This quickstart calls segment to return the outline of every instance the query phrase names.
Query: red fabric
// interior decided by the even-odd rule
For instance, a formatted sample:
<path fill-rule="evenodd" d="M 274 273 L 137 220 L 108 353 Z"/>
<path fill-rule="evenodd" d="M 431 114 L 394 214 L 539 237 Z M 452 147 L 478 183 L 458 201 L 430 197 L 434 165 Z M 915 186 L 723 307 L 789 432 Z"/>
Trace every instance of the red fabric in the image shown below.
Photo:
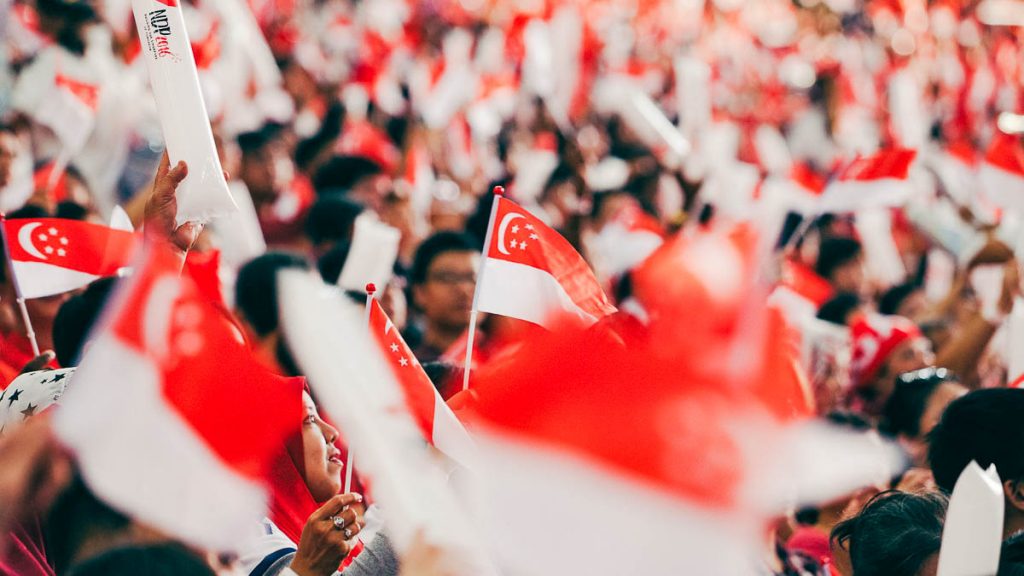
<path fill-rule="evenodd" d="M 907 340 L 922 337 L 919 328 L 911 321 L 898 316 L 885 316 L 877 314 L 868 314 L 856 319 L 851 327 L 853 342 L 853 353 L 851 364 L 855 386 L 863 386 L 870 382 L 895 348 Z"/>
<path fill-rule="evenodd" d="M 417 359 L 376 299 L 370 301 L 370 331 L 374 335 L 405 394 L 407 404 L 416 422 L 427 441 L 433 444 L 433 433 L 436 391 L 433 384 Z"/>
<path fill-rule="evenodd" d="M 100 276 L 110 276 L 130 263 L 135 244 L 135 233 L 85 221 L 51 218 L 35 219 L 15 219 L 3 221 L 10 257 L 13 262 L 35 262 Z"/>
<path fill-rule="evenodd" d="M 858 158 L 849 164 L 838 176 L 839 181 L 867 181 L 883 179 L 889 179 L 906 180 L 910 166 L 917 155 L 916 150 L 892 148 L 880 151 L 876 154 L 865 158 Z"/>
<path fill-rule="evenodd" d="M 163 394 L 170 408 L 180 415 L 196 435 L 234 472 L 259 481 L 282 439 L 301 418 L 301 398 L 297 392 L 279 384 L 250 353 L 237 329 L 216 307 L 205 300 L 193 282 L 178 274 L 178 259 L 168 251 L 156 249 L 138 271 L 112 323 L 112 330 L 123 344 L 150 358 L 161 371 Z"/>
<path fill-rule="evenodd" d="M 782 264 L 781 284 L 796 293 L 805 298 L 819 308 L 832 297 L 834 291 L 830 283 L 818 275 L 808 267 L 797 261 L 789 259 Z"/>
<path fill-rule="evenodd" d="M 223 307 L 224 301 L 219 274 L 220 266 L 220 250 L 209 250 L 204 252 L 192 251 L 187 252 L 185 265 L 188 273 L 196 284 L 200 292 L 208 301 Z"/>
<path fill-rule="evenodd" d="M 0 376 L 10 375 L 8 383 L 16 377 L 28 362 L 35 358 L 30 341 L 23 332 L 13 332 L 3 336 L 0 340 Z M 55 369 L 60 367 L 54 360 L 49 366 Z"/>
<path fill-rule="evenodd" d="M 65 90 L 70 93 L 85 106 L 94 111 L 98 110 L 99 86 L 81 82 L 58 72 L 55 76 L 54 81 L 56 86 Z"/>
<path fill-rule="evenodd" d="M 307 178 L 301 175 L 297 175 L 290 187 L 284 194 L 292 196 L 296 205 L 294 213 L 283 216 L 278 213 L 275 205 L 263 205 L 258 212 L 258 220 L 267 243 L 271 246 L 278 246 L 291 244 L 300 241 L 303 237 L 303 229 L 306 217 L 310 208 L 315 200 L 316 194 L 311 184 Z"/>
<path fill-rule="evenodd" d="M 803 553 L 818 561 L 823 565 L 832 565 L 832 555 L 830 547 L 829 536 L 826 532 L 814 527 L 801 527 L 795 530 L 793 534 L 787 542 L 786 548 L 792 551 Z"/>
<path fill-rule="evenodd" d="M 33 175 L 33 181 L 34 191 L 46 190 L 50 200 L 56 203 L 62 202 L 66 199 L 68 194 L 67 187 L 67 176 L 65 171 L 61 173 L 51 187 L 47 190 L 55 164 L 50 162 L 36 170 Z"/>
<path fill-rule="evenodd" d="M 1024 149 L 1021 145 L 1019 137 L 998 132 L 985 155 L 985 161 L 989 164 L 998 168 L 1019 176 L 1024 177 Z"/>
<path fill-rule="evenodd" d="M 338 153 L 342 155 L 363 156 L 380 165 L 385 172 L 392 173 L 396 170 L 401 160 L 401 154 L 396 146 L 386 134 L 367 120 L 349 120 L 345 124 L 338 146 Z"/>
<path fill-rule="evenodd" d="M 486 257 L 530 266 L 548 273 L 559 283 L 575 304 L 595 318 L 600 318 L 615 312 L 589 266 L 568 241 L 529 212 L 515 203 L 500 196 L 496 198 L 497 208 L 492 225 L 492 239 Z"/>

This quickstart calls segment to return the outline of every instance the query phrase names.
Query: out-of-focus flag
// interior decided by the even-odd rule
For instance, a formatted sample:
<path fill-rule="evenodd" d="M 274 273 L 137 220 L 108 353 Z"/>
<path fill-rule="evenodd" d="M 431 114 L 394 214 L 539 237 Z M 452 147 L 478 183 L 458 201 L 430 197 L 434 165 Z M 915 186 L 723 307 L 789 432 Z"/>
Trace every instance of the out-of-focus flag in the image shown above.
<path fill-rule="evenodd" d="M 115 275 L 119 269 L 130 265 L 136 237 L 130 232 L 88 222 L 68 219 L 42 218 L 38 219 L 12 219 L 3 221 L 3 232 L 11 267 L 20 297 L 28 299 L 48 296 L 80 288 L 102 277 Z"/>
<path fill-rule="evenodd" d="M 142 49 L 142 56 L 146 64 L 169 156 L 173 165 L 184 160 L 188 166 L 189 174 L 179 187 L 177 194 L 177 223 L 194 222 L 207 222 L 214 218 L 238 211 L 226 182 L 214 141 L 207 109 L 201 92 L 197 67 L 189 40 L 181 7 L 176 0 L 131 0 Z"/>
<path fill-rule="evenodd" d="M 979 169 L 979 177 L 983 194 L 997 206 L 1018 213 L 1024 213 L 1024 150 L 1017 136 L 1004 134 L 1000 132 L 994 138 Z"/>
<path fill-rule="evenodd" d="M 301 417 L 301 388 L 275 377 L 254 359 L 233 323 L 205 299 L 191 279 L 179 275 L 180 260 L 167 250 L 154 249 L 130 282 L 115 297 L 102 326 L 77 371 L 73 388 L 67 393 L 54 421 L 56 434 L 74 456 L 87 485 L 103 501 L 162 532 L 192 544 L 215 550 L 237 550 L 253 522 L 266 513 L 265 470 Z"/>
<path fill-rule="evenodd" d="M 470 466 L 471 439 L 462 425 L 444 401 L 409 347 L 376 299 L 371 299 L 369 317 L 370 331 L 381 346 L 397 381 L 401 385 L 408 407 L 424 437 L 428 442 L 451 459 L 465 466 Z"/>
<path fill-rule="evenodd" d="M 1002 541 L 1005 503 L 1001 479 L 993 464 L 985 471 L 973 459 L 958 478 L 951 495 L 943 529 L 937 572 L 938 576 L 972 576 L 984 574 L 994 574 L 998 572 Z"/>
<path fill-rule="evenodd" d="M 54 78 L 54 87 L 50 94 L 40 102 L 35 115 L 35 120 L 51 129 L 62 145 L 62 154 L 68 157 L 75 155 L 84 147 L 94 127 L 98 106 L 100 90 L 98 86 L 82 82 L 64 74 L 58 70 Z"/>
<path fill-rule="evenodd" d="M 587 263 L 564 238 L 516 203 L 500 196 L 496 196 L 477 287 L 475 310 L 512 317 L 547 327 L 554 312 L 566 313 L 584 325 L 590 325 L 615 311 Z"/>
<path fill-rule="evenodd" d="M 806 401 L 792 384 L 781 322 L 767 315 L 761 292 L 753 283 L 756 245 L 740 234 L 713 233 L 669 241 L 635 273 L 644 278 L 636 300 L 647 310 L 649 337 L 626 347 L 568 323 L 528 341 L 514 355 L 477 375 L 474 435 L 478 445 L 486 535 L 503 565 L 519 574 L 620 574 L 621 566 L 593 554 L 593 550 L 611 549 L 630 560 L 632 572 L 650 574 L 750 574 L 766 519 L 788 506 L 826 500 L 886 478 L 900 464 L 896 447 L 880 445 L 872 435 L 846 433 L 806 421 Z M 840 454 L 834 468 L 809 470 L 805 466 L 827 453 Z M 632 517 L 630 530 L 607 531 L 606 518 Z M 546 494 L 545 506 L 526 510 L 521 502 L 537 492 Z M 680 279 L 666 289 L 665 278 Z M 679 322 L 680 310 L 687 312 L 686 323 Z"/>
<path fill-rule="evenodd" d="M 863 209 L 901 206 L 913 196 L 914 189 L 908 178 L 909 170 L 917 154 L 916 150 L 904 149 L 885 149 L 872 156 L 856 159 L 840 172 L 835 180 L 828 185 L 818 207 L 820 212 L 855 212 Z"/>

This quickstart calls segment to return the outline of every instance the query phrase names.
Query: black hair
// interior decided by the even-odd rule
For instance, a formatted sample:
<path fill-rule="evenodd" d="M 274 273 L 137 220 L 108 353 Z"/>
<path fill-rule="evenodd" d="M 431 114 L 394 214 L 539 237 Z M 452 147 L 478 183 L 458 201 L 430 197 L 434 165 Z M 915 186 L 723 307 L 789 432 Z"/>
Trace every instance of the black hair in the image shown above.
<path fill-rule="evenodd" d="M 76 566 L 69 572 L 70 576 L 215 576 L 213 569 L 197 554 L 176 543 L 163 543 L 123 547 L 105 552 Z"/>
<path fill-rule="evenodd" d="M 98 499 L 77 475 L 65 490 L 59 495 L 50 509 L 43 524 L 47 556 L 58 575 L 66 573 L 72 560 L 90 537 L 109 536 L 124 533 L 130 528 L 131 522 L 128 517 L 113 509 Z"/>
<path fill-rule="evenodd" d="M 489 183 L 488 192 L 479 197 L 473 213 L 467 218 L 465 226 L 465 232 L 474 237 L 479 245 L 483 244 L 489 224 L 490 216 L 495 199 L 495 195 L 491 192 L 495 186 L 507 186 L 508 182 L 504 180 L 497 180 Z"/>
<path fill-rule="evenodd" d="M 896 491 L 887 491 L 874 496 L 857 515 L 836 525 L 831 534 L 831 540 L 849 551 L 852 576 L 916 576 L 926 561 L 940 550 L 943 525 L 948 501 L 944 495 L 937 493 L 916 494 Z"/>
<path fill-rule="evenodd" d="M 896 376 L 892 393 L 886 402 L 879 425 L 880 431 L 891 436 L 904 435 L 914 439 L 920 435 L 920 420 L 926 409 L 929 398 L 944 383 L 957 381 L 944 370 L 938 369 L 918 377 L 911 374 Z"/>
<path fill-rule="evenodd" d="M 840 292 L 824 303 L 819 309 L 816 315 L 818 319 L 842 326 L 846 326 L 849 314 L 858 308 L 861 304 L 861 300 L 856 294 L 848 292 Z"/>
<path fill-rule="evenodd" d="M 48 218 L 52 218 L 53 216 L 50 212 L 43 207 L 35 204 L 26 204 L 21 207 L 7 214 L 7 219 L 25 219 Z"/>
<path fill-rule="evenodd" d="M 818 257 L 815 266 L 815 272 L 823 278 L 830 279 L 835 270 L 859 257 L 862 253 L 862 245 L 858 240 L 848 237 L 828 237 L 821 241 Z"/>
<path fill-rule="evenodd" d="M 246 263 L 239 271 L 235 285 L 235 304 L 243 317 L 253 328 L 259 336 L 265 336 L 277 330 L 279 321 L 277 294 L 277 273 L 285 269 L 309 270 L 309 263 L 298 255 L 282 252 L 268 252 Z"/>
<path fill-rule="evenodd" d="M 423 364 L 423 369 L 432 383 L 439 393 L 444 393 L 451 388 L 451 382 L 457 382 L 461 383 L 464 375 L 464 368 L 453 363 L 444 361 L 434 361 Z"/>
<path fill-rule="evenodd" d="M 318 259 L 317 264 L 317 268 L 324 282 L 332 285 L 337 283 L 339 279 L 350 250 L 350 243 L 346 241 L 340 241 Z"/>
<path fill-rule="evenodd" d="M 99 17 L 92 3 L 86 0 L 35 0 L 36 9 L 39 14 L 47 17 L 60 20 L 61 25 L 55 39 L 57 43 L 74 54 L 83 55 L 86 50 L 86 45 L 83 27 L 87 24 L 98 21 Z"/>
<path fill-rule="evenodd" d="M 429 268 L 437 257 L 447 252 L 479 252 L 479 244 L 470 236 L 466 234 L 448 231 L 443 231 L 434 234 L 425 240 L 416 251 L 410 274 L 410 285 L 419 285 L 425 282 Z"/>
<path fill-rule="evenodd" d="M 253 131 L 242 133 L 237 136 L 237 142 L 240 149 L 243 153 L 250 153 L 258 151 L 279 138 L 283 130 L 283 126 L 277 123 L 270 122 Z"/>
<path fill-rule="evenodd" d="M 64 201 L 57 204 L 54 216 L 57 218 L 82 221 L 86 219 L 89 213 L 87 208 L 73 201 Z"/>
<path fill-rule="evenodd" d="M 335 156 L 322 165 L 316 172 L 313 179 L 313 185 L 318 194 L 330 190 L 350 190 L 364 178 L 382 173 L 383 169 L 378 163 L 364 156 Z"/>
<path fill-rule="evenodd" d="M 937 485 L 947 492 L 951 491 L 964 468 L 973 460 L 984 469 L 994 464 L 1002 480 L 1024 480 L 1024 428 L 1019 419 L 1024 412 L 1024 390 L 1005 388 L 974 390 L 954 401 L 947 407 L 939 422 L 929 434 L 929 462 Z"/>
<path fill-rule="evenodd" d="M 346 197 L 342 194 L 337 192 L 324 194 L 319 196 L 309 210 L 304 227 L 306 235 L 315 246 L 327 243 L 335 243 L 339 241 L 348 241 L 352 239 L 355 220 L 361 214 L 364 209 L 360 204 Z"/>
<path fill-rule="evenodd" d="M 878 310 L 881 314 L 890 315 L 897 315 L 899 308 L 906 299 L 914 292 L 922 288 L 915 283 L 904 283 L 891 288 L 884 293 L 879 301 Z"/>
<path fill-rule="evenodd" d="M 111 295 L 118 279 L 114 277 L 107 277 L 93 282 L 82 292 L 73 296 L 62 304 L 55 318 L 52 331 L 54 349 L 58 363 L 62 366 L 75 366 L 81 356 L 85 342 Z"/>

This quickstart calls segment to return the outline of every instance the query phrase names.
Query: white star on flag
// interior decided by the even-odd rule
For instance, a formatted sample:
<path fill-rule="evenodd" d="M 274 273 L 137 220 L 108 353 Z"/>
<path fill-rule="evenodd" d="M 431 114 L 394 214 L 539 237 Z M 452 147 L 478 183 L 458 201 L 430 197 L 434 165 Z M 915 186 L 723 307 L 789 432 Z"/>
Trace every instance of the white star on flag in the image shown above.
<path fill-rule="evenodd" d="M 539 238 L 540 237 L 536 234 L 531 234 L 530 237 L 531 240 L 538 240 Z"/>
<path fill-rule="evenodd" d="M 397 344 L 396 343 L 392 343 L 390 346 L 391 351 L 394 352 L 398 352 L 399 348 Z"/>
<path fill-rule="evenodd" d="M 518 233 L 519 230 L 519 226 L 517 225 L 513 225 L 511 229 L 511 230 L 513 234 Z"/>
<path fill-rule="evenodd" d="M 400 358 L 399 363 L 404 367 L 408 365 L 408 361 L 405 357 L 401 357 L 403 358 Z"/>

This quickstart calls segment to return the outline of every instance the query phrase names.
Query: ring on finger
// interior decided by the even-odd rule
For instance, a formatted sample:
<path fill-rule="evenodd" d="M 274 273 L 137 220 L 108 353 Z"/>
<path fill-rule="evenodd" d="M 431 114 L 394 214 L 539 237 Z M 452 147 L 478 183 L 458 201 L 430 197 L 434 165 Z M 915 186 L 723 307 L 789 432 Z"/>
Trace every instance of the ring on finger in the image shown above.
<path fill-rule="evenodd" d="M 333 528 L 340 530 L 344 528 L 345 524 L 345 519 L 341 516 L 332 516 L 330 519 L 335 527 Z"/>

